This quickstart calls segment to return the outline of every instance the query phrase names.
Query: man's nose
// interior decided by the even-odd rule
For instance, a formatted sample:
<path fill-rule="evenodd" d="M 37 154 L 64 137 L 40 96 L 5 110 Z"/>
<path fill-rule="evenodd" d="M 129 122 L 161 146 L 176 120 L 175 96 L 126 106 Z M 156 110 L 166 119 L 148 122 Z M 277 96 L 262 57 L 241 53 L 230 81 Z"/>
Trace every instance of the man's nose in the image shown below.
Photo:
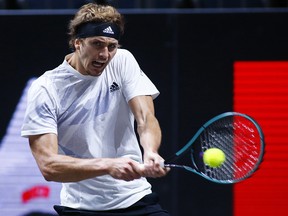
<path fill-rule="evenodd" d="M 105 60 L 109 57 L 109 54 L 108 47 L 106 46 L 102 48 L 99 53 L 99 57 L 102 59 L 106 59 Z"/>

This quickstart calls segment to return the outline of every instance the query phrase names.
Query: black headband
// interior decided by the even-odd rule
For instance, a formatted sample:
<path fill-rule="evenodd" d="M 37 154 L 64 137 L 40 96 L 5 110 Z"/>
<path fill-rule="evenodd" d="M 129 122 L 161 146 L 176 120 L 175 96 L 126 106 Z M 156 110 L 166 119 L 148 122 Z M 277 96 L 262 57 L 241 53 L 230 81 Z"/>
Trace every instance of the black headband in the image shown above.
<path fill-rule="evenodd" d="M 110 37 L 119 40 L 120 38 L 120 31 L 119 27 L 115 24 L 113 23 L 101 23 L 89 22 L 81 25 L 79 27 L 76 32 L 76 38 L 84 38 L 97 36 L 101 36 Z"/>

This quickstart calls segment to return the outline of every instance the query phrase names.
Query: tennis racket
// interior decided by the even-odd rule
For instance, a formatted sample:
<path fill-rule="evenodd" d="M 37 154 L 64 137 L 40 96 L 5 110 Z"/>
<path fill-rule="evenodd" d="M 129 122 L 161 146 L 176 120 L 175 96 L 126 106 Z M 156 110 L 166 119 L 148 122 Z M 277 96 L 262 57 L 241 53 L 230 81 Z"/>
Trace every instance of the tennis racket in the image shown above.
<path fill-rule="evenodd" d="M 257 122 L 247 115 L 235 112 L 229 112 L 218 115 L 204 124 L 191 139 L 187 144 L 168 160 L 166 160 L 162 166 L 167 167 L 183 169 L 197 174 L 213 182 L 225 184 L 230 184 L 239 182 L 244 180 L 251 176 L 258 168 L 263 158 L 265 146 L 263 133 Z M 225 161 L 220 166 L 215 168 L 206 165 L 203 160 L 203 155 L 206 150 L 212 148 L 217 148 L 223 151 L 225 155 Z M 185 164 L 178 162 L 186 154 L 190 155 L 189 162 Z"/>

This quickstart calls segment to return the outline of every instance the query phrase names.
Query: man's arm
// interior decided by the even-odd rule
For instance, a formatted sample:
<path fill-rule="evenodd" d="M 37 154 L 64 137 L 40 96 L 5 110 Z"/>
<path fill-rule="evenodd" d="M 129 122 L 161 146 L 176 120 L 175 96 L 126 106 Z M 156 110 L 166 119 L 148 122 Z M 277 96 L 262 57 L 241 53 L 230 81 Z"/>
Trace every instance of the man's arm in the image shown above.
<path fill-rule="evenodd" d="M 162 136 L 160 127 L 158 121 L 155 116 L 153 100 L 151 96 L 137 96 L 129 101 L 129 105 L 135 117 L 137 124 L 137 131 L 139 135 L 140 143 L 143 148 L 144 152 L 145 175 L 148 177 L 160 177 L 166 175 L 169 170 L 160 166 L 161 162 L 163 162 L 163 158 L 159 155 L 158 151 L 161 143 L 161 136 Z"/>
<path fill-rule="evenodd" d="M 142 177 L 141 176 L 141 168 L 138 163 L 130 159 L 126 158 L 106 158 L 84 159 L 76 158 L 68 156 L 58 154 L 58 142 L 57 135 L 53 134 L 44 134 L 42 135 L 30 136 L 29 139 L 30 147 L 33 155 L 44 178 L 48 181 L 65 182 L 74 182 L 83 180 L 99 176 L 108 174 L 117 179 L 120 179 L 128 181 Z"/>

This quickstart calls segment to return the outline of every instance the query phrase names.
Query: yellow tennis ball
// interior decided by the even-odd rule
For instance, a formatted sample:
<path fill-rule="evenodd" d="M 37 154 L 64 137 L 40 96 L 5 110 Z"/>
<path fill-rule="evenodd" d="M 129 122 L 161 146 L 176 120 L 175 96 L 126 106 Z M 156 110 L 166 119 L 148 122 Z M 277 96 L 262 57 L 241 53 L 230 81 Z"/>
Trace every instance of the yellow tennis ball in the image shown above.
<path fill-rule="evenodd" d="M 203 160 L 205 164 L 211 167 L 215 168 L 221 166 L 224 162 L 226 158 L 224 152 L 221 150 L 217 148 L 210 148 L 206 150 L 203 155 Z"/>

